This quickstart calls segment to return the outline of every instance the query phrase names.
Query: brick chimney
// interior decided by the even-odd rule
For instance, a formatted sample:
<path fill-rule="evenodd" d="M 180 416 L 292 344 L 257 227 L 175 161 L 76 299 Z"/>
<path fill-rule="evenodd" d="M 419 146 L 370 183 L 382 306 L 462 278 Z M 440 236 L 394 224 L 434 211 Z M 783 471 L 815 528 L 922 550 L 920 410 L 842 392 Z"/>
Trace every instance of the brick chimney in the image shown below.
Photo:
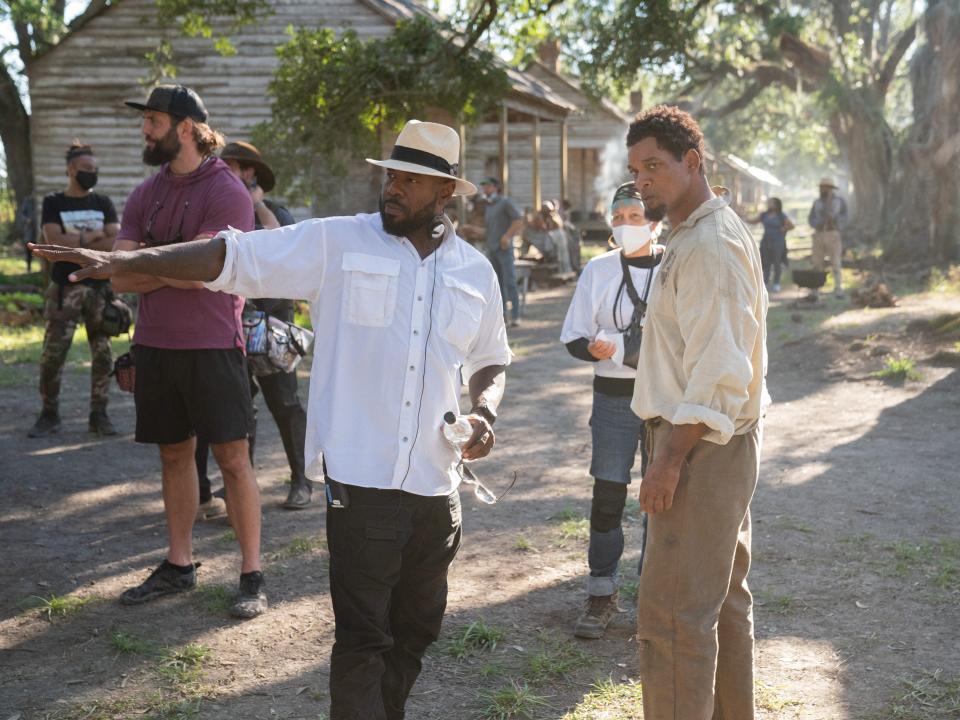
<path fill-rule="evenodd" d="M 549 39 L 541 43 L 537 50 L 537 52 L 540 62 L 554 72 L 559 74 L 560 41 L 556 39 Z"/>

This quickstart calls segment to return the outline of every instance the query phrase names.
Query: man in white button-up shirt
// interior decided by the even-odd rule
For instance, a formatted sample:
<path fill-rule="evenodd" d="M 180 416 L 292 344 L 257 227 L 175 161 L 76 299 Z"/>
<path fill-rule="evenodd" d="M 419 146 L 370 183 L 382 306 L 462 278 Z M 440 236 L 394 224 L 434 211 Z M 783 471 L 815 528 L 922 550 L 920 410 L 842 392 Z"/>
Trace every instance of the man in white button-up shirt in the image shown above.
<path fill-rule="evenodd" d="M 447 595 L 447 572 L 461 539 L 458 454 L 441 434 L 444 413 L 458 412 L 461 382 L 468 381 L 474 433 L 463 452 L 465 460 L 486 456 L 494 444 L 492 425 L 503 389 L 504 368 L 510 361 L 498 282 L 488 260 L 457 236 L 442 210 L 453 194 L 474 194 L 477 188 L 456 176 L 460 137 L 447 126 L 412 121 L 403 129 L 389 161 L 370 161 L 385 168 L 379 213 L 305 221 L 297 225 L 243 234 L 230 231 L 208 241 L 110 255 L 44 248 L 36 253 L 61 260 L 68 254 L 83 267 L 79 277 L 108 277 L 119 270 L 206 281 L 209 289 L 251 296 L 309 299 L 315 338 L 305 451 L 309 477 L 326 476 L 331 593 L 336 621 L 336 638 L 331 661 L 331 720 L 372 720 L 404 718 L 404 703 L 418 675 L 424 650 L 438 637 Z"/>

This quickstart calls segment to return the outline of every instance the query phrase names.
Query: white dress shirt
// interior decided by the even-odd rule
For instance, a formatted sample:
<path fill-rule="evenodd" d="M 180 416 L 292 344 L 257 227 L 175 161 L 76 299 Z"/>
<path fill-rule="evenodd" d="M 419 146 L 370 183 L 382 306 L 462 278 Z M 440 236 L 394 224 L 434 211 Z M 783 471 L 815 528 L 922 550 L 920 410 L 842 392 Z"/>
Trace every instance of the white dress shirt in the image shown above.
<path fill-rule="evenodd" d="M 623 356 L 623 342 L 621 329 L 629 325 L 632 319 L 634 306 L 625 288 L 617 299 L 623 276 L 620 249 L 615 249 L 592 258 L 582 272 L 566 315 L 560 339 L 565 344 L 580 338 L 595 339 L 603 331 L 602 339 L 612 341 L 618 345 L 618 356 L 593 363 L 595 376 L 628 379 L 632 380 L 637 376 L 638 370 L 614 361 Z M 646 289 L 649 295 L 658 266 L 646 268 L 628 266 L 634 286 L 642 300 Z M 617 321 L 614 321 L 615 302 Z"/>
<path fill-rule="evenodd" d="M 308 477 L 320 478 L 324 458 L 328 476 L 342 483 L 381 489 L 399 489 L 425 496 L 448 494 L 458 486 L 457 455 L 441 435 L 442 417 L 448 411 L 459 412 L 460 387 L 481 367 L 510 364 L 499 286 L 489 260 L 457 236 L 448 222 L 440 248 L 423 260 L 409 240 L 385 233 L 379 213 L 308 220 L 295 225 L 250 233 L 224 232 L 226 255 L 221 275 L 205 287 L 248 297 L 299 298 L 311 302 L 311 320 L 315 334 L 305 449 Z"/>

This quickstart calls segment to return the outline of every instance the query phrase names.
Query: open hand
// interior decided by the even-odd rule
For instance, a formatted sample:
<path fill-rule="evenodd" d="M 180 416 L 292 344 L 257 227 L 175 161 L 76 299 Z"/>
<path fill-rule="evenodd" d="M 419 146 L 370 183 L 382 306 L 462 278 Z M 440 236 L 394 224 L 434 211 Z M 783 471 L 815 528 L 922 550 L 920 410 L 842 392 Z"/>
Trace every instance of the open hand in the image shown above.
<path fill-rule="evenodd" d="M 85 279 L 109 279 L 116 271 L 110 261 L 116 260 L 118 255 L 113 253 L 83 248 L 74 248 L 50 245 L 38 245 L 30 242 L 27 247 L 35 255 L 51 262 L 66 262 L 79 265 L 80 269 L 70 274 L 69 279 L 73 282 L 78 282 Z"/>
<path fill-rule="evenodd" d="M 463 459 L 469 461 L 478 459 L 487 456 L 492 449 L 495 443 L 495 435 L 487 419 L 480 415 L 476 414 L 471 414 L 467 417 L 473 428 L 473 434 L 464 448 L 462 453 Z"/>

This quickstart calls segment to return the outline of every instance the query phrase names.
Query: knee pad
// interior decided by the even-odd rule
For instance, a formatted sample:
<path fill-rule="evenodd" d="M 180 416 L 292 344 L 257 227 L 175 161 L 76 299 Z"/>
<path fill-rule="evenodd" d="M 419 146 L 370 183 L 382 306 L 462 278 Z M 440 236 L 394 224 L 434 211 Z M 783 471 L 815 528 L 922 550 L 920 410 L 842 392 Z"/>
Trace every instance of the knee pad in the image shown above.
<path fill-rule="evenodd" d="M 594 482 L 590 521 L 591 529 L 598 532 L 607 532 L 620 526 L 628 488 L 627 484 L 612 482 L 595 478 Z"/>

